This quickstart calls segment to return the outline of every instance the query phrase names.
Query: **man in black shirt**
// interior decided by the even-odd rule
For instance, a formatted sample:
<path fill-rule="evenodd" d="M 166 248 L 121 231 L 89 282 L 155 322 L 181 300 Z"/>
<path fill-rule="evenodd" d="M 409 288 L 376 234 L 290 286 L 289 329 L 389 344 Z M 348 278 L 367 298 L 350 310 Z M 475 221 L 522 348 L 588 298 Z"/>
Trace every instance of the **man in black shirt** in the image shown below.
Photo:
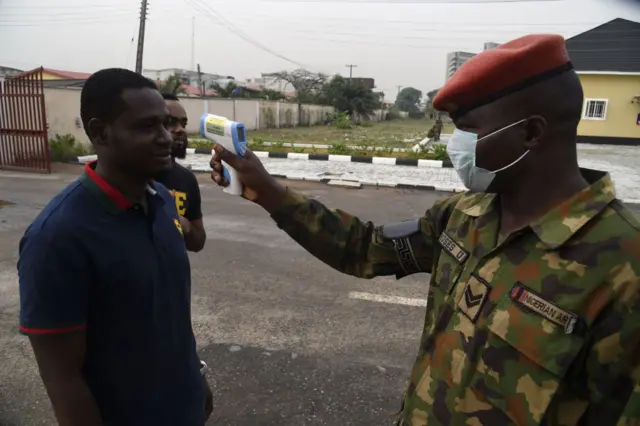
<path fill-rule="evenodd" d="M 186 155 L 187 143 L 187 134 L 186 129 L 188 120 L 186 112 L 176 96 L 172 94 L 163 94 L 168 112 L 168 123 L 167 128 L 173 137 L 172 154 L 172 166 L 170 170 L 161 173 L 156 177 L 156 181 L 160 182 L 168 189 L 174 198 L 184 234 L 185 242 L 188 250 L 195 253 L 203 249 L 206 239 L 206 234 L 202 220 L 201 203 L 201 198 L 198 181 L 192 172 L 176 162 L 176 158 L 184 159 Z"/>

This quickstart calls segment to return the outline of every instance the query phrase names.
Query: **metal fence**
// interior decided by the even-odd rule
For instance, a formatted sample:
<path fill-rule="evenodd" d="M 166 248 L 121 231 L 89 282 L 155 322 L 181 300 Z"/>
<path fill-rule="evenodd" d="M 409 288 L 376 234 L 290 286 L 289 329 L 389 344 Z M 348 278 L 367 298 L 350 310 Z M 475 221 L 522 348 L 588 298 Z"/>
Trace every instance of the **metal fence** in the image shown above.
<path fill-rule="evenodd" d="M 0 168 L 51 173 L 51 167 L 47 136 L 47 125 L 43 84 L 43 72 L 41 67 L 6 79 L 4 82 L 0 82 Z"/>

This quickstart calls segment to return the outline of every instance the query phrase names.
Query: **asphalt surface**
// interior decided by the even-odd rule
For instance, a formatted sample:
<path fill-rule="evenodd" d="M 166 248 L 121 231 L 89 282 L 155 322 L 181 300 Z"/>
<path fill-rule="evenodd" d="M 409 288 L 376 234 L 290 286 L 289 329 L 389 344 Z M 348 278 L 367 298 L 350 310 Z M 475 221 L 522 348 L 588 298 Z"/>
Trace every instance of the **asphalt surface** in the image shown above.
<path fill-rule="evenodd" d="M 426 298 L 428 275 L 410 277 L 400 281 L 384 278 L 367 281 L 345 276 L 326 266 L 303 250 L 276 226 L 264 211 L 248 202 L 222 193 L 205 175 L 200 175 L 204 217 L 208 235 L 206 247 L 201 253 L 191 255 L 193 284 L 193 322 L 202 358 L 211 366 L 216 409 L 208 425 L 388 425 L 399 404 L 417 349 L 425 308 L 350 299 L 349 292 L 360 292 L 416 298 Z M 28 341 L 17 333 L 19 306 L 16 269 L 18 243 L 25 229 L 50 198 L 80 173 L 78 166 L 58 166 L 55 174 L 48 176 L 0 172 L 0 199 L 14 203 L 10 205 L 0 202 L 0 426 L 55 425 Z M 392 189 L 346 190 L 318 184 L 286 181 L 290 185 L 325 202 L 377 222 L 405 219 L 420 215 L 442 194 Z"/>
<path fill-rule="evenodd" d="M 191 255 L 193 284 L 193 322 L 202 358 L 211 366 L 216 409 L 208 425 L 260 426 L 265 425 L 389 425 L 399 403 L 417 349 L 425 308 L 351 299 L 350 291 L 423 299 L 427 292 L 428 275 L 413 276 L 397 281 L 391 278 L 380 278 L 368 281 L 345 276 L 329 268 L 307 253 L 275 226 L 267 214 L 247 201 L 224 194 L 208 180 L 207 175 L 200 175 L 204 217 L 208 236 L 206 247 L 201 253 Z M 48 176 L 0 172 L 0 426 L 54 425 L 55 421 L 27 339 L 17 333 L 19 306 L 16 269 L 18 243 L 25 229 L 50 198 L 80 173 L 79 166 L 58 166 L 55 174 Z M 317 184 L 287 181 L 292 186 L 324 202 L 378 223 L 419 216 L 437 199 L 447 194 L 393 189 L 341 189 Z"/>

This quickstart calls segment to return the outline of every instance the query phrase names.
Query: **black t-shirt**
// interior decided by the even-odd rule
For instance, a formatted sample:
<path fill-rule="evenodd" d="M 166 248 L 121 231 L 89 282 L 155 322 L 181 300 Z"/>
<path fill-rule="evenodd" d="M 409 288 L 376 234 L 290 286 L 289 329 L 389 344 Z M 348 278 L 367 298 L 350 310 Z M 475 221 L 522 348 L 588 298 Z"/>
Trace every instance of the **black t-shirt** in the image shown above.
<path fill-rule="evenodd" d="M 157 176 L 155 180 L 161 183 L 168 189 L 175 200 L 177 210 L 180 215 L 191 221 L 202 218 L 201 203 L 201 198 L 198 181 L 195 176 L 190 170 L 175 162 L 171 170 L 164 172 Z"/>

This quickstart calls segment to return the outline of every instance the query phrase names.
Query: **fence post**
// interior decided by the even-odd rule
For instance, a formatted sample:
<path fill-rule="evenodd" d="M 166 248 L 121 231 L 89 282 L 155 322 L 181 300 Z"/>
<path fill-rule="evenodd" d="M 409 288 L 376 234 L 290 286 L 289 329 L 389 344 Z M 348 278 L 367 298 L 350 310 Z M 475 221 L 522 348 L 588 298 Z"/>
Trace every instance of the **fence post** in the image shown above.
<path fill-rule="evenodd" d="M 237 100 L 233 99 L 235 100 L 232 100 L 233 106 L 233 119 L 231 120 L 236 121 L 237 121 L 236 118 L 236 104 Z"/>
<path fill-rule="evenodd" d="M 278 101 L 276 103 L 276 128 L 280 128 L 280 109 L 281 103 L 282 102 Z"/>
<path fill-rule="evenodd" d="M 260 130 L 260 101 L 256 101 L 256 130 Z"/>

